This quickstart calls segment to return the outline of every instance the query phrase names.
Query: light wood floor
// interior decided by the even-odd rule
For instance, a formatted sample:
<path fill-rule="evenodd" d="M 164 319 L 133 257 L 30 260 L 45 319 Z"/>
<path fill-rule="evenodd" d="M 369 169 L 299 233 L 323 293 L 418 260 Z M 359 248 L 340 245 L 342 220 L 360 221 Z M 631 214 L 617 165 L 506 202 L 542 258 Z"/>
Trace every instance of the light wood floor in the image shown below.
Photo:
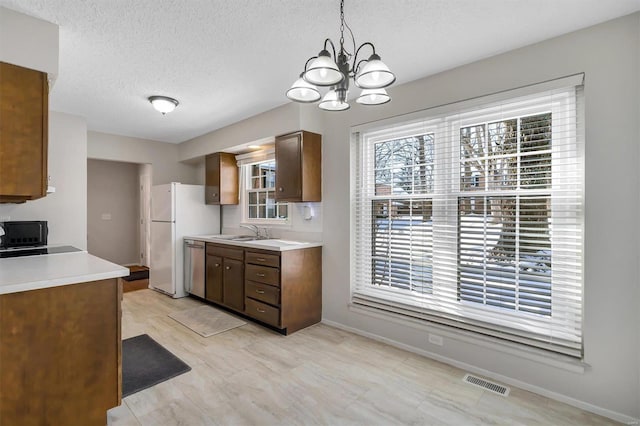
<path fill-rule="evenodd" d="M 123 338 L 147 333 L 192 367 L 192 371 L 125 398 L 122 405 L 108 412 L 109 425 L 299 425 L 392 425 L 396 424 L 431 425 L 521 424 L 532 425 L 591 425 L 614 424 L 609 420 L 516 388 L 506 398 L 464 383 L 462 370 L 356 335 L 320 324 L 285 337 L 252 323 L 205 339 L 167 316 L 171 312 L 195 307 L 202 303 L 190 298 L 173 299 L 150 290 L 125 293 L 123 304 Z"/>

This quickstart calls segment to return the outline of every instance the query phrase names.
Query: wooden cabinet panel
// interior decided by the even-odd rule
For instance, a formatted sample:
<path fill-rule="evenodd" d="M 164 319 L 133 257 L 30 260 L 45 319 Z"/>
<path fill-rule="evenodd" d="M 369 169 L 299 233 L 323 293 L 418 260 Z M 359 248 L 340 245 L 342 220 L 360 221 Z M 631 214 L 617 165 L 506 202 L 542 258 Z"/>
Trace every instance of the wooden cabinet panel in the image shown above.
<path fill-rule="evenodd" d="M 276 267 L 280 266 L 280 254 L 271 254 L 256 252 L 246 251 L 246 262 L 252 264 Z"/>
<path fill-rule="evenodd" d="M 243 263 L 242 261 L 228 258 L 223 258 L 223 303 L 228 306 L 239 311 L 244 311 L 244 300 Z"/>
<path fill-rule="evenodd" d="M 268 284 L 276 286 L 280 286 L 280 270 L 277 268 L 248 264 L 246 266 L 246 279 L 254 281 Z"/>
<path fill-rule="evenodd" d="M 47 74 L 7 63 L 0 62 L 0 202 L 19 202 L 40 198 L 46 195 L 48 177 L 47 172 L 48 105 L 48 87 Z"/>
<path fill-rule="evenodd" d="M 280 289 L 277 287 L 251 281 L 245 281 L 245 296 L 273 305 L 279 305 L 280 301 Z"/>
<path fill-rule="evenodd" d="M 246 300 L 246 313 L 251 316 L 258 320 L 277 327 L 280 326 L 280 310 L 277 308 L 255 300 L 248 298 Z"/>
<path fill-rule="evenodd" d="M 235 158 L 235 154 L 219 152 L 206 156 L 205 163 L 206 174 L 205 199 L 206 204 L 224 205 L 235 204 L 239 204 L 239 191 L 238 168 Z"/>
<path fill-rule="evenodd" d="M 205 293 L 205 299 L 215 302 L 221 303 L 223 300 L 223 287 L 222 283 L 223 275 L 223 267 L 222 265 L 223 261 L 222 257 L 207 254 L 206 259 L 206 270 Z"/>
<path fill-rule="evenodd" d="M 107 409 L 120 405 L 121 399 L 121 286 L 117 279 L 106 280 L 0 295 L 0 425 L 105 425 Z"/>
<path fill-rule="evenodd" d="M 276 188 L 275 197 L 276 201 L 303 202 L 312 202 L 321 201 L 321 135 L 309 132 L 302 131 L 284 135 L 278 136 L 275 141 L 276 177 Z"/>
<path fill-rule="evenodd" d="M 244 250 L 237 248 L 233 248 L 229 246 L 222 246 L 211 244 L 207 244 L 206 247 L 207 254 L 215 255 L 226 258 L 230 258 L 238 260 L 244 260 Z"/>
<path fill-rule="evenodd" d="M 278 201 L 298 200 L 302 198 L 302 170 L 301 151 L 302 145 L 301 140 L 303 136 L 299 133 L 283 136 L 276 139 L 276 192 L 275 196 Z"/>

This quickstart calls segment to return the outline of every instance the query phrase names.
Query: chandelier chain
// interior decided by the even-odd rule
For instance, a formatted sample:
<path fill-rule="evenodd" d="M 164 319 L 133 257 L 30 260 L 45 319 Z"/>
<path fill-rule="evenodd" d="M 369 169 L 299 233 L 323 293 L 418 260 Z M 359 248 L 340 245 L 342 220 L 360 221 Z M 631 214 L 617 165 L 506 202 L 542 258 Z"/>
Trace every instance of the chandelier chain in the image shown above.
<path fill-rule="evenodd" d="M 344 9 L 343 11 L 344 5 L 344 0 L 341 0 L 340 7 L 340 14 L 341 20 L 340 31 L 341 35 L 340 40 L 340 52 L 343 53 L 344 51 L 344 23 L 345 25 L 344 18 Z"/>

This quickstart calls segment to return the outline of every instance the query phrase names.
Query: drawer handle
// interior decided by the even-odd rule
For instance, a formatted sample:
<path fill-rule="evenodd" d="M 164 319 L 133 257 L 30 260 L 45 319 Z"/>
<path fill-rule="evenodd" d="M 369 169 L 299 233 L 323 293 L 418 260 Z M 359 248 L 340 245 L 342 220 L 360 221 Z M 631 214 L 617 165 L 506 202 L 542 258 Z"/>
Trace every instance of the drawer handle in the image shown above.
<path fill-rule="evenodd" d="M 260 289 L 256 289 L 256 293 L 260 294 L 264 294 L 265 292 L 265 291 Z"/>
<path fill-rule="evenodd" d="M 255 309 L 260 313 L 265 313 L 266 311 L 262 309 L 258 308 Z"/>
<path fill-rule="evenodd" d="M 265 277 L 265 274 L 263 273 L 257 273 L 255 274 L 259 277 Z"/>
<path fill-rule="evenodd" d="M 263 262 L 267 260 L 264 258 L 256 258 L 257 261 L 260 261 Z"/>

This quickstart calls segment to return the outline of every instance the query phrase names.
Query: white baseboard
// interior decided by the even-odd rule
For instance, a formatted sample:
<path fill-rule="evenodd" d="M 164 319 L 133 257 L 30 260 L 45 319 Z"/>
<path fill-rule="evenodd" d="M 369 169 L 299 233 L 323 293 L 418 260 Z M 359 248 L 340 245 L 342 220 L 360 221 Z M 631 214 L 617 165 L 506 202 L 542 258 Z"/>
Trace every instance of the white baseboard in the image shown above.
<path fill-rule="evenodd" d="M 392 346 L 436 360 L 476 374 L 502 382 L 546 397 L 619 422 L 630 425 L 636 425 L 640 424 L 640 420 L 605 408 L 601 407 L 537 386 L 533 385 L 487 370 L 434 353 L 402 343 L 371 333 L 367 332 L 332 321 L 323 318 L 321 322 L 324 324 L 378 341 L 388 344 Z"/>

